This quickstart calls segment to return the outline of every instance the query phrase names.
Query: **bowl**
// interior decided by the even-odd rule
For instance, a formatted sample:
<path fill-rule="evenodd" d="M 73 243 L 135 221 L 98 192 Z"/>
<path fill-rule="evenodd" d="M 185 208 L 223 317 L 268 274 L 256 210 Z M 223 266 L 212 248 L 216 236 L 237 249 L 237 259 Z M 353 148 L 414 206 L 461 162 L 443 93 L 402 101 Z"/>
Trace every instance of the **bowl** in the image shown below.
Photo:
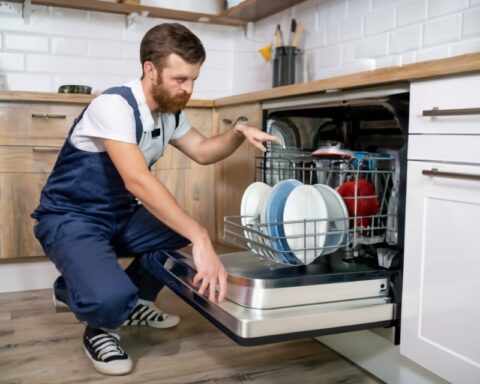
<path fill-rule="evenodd" d="M 366 228 L 370 225 L 371 218 L 361 216 L 371 216 L 377 214 L 379 210 L 379 200 L 376 194 L 374 185 L 365 179 L 358 179 L 357 179 L 343 183 L 338 189 L 337 192 L 342 196 L 348 211 L 350 217 L 358 217 L 356 221 L 356 225 Z"/>

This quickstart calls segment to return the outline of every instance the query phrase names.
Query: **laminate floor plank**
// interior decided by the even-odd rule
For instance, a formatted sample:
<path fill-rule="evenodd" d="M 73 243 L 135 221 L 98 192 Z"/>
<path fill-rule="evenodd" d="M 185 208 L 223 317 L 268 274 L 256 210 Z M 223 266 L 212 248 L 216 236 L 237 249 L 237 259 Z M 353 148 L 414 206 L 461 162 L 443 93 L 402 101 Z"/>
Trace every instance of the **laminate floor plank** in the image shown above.
<path fill-rule="evenodd" d="M 178 314 L 183 318 L 175 329 L 160 330 L 138 327 L 121 328 L 118 332 L 122 339 L 122 344 L 135 361 L 135 369 L 130 375 L 118 377 L 103 376 L 94 371 L 84 354 L 81 339 L 84 327 L 70 312 L 55 313 L 51 299 L 52 291 L 48 289 L 15 293 L 0 294 L 1 313 L 12 313 L 13 318 L 0 317 L 0 384 L 8 384 L 136 383 L 198 384 L 209 383 L 234 384 L 348 383 L 371 384 L 380 382 L 323 345 L 311 339 L 253 347 L 241 347 L 225 336 L 206 320 L 168 290 L 163 290 L 156 303 L 165 311 Z"/>

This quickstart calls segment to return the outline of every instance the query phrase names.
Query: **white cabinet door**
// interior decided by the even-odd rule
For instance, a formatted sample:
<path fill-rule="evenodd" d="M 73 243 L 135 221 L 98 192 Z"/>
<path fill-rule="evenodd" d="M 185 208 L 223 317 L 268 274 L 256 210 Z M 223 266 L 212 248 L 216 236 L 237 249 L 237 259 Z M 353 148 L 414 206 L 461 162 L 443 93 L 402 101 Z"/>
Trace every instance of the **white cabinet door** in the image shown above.
<path fill-rule="evenodd" d="M 461 384 L 480 383 L 480 230 L 480 181 L 467 175 L 480 175 L 480 166 L 456 165 L 432 162 L 408 161 L 403 303 L 402 310 L 402 332 L 400 349 L 402 354 L 449 381 Z M 446 173 L 441 177 L 423 175 L 422 171 L 434 169 Z M 450 178 L 448 173 L 459 174 L 459 178 Z"/>

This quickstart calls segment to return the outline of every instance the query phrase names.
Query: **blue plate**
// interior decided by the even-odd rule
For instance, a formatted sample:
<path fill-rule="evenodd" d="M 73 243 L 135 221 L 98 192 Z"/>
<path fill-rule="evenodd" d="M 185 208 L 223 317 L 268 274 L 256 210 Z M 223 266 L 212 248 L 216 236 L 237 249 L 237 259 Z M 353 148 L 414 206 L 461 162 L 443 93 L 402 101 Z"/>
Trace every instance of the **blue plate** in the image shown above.
<path fill-rule="evenodd" d="M 273 249 L 279 252 L 279 256 L 285 263 L 297 265 L 302 264 L 291 251 L 285 238 L 285 233 L 283 225 L 281 223 L 283 220 L 283 214 L 286 201 L 291 191 L 298 186 L 303 185 L 303 183 L 294 179 L 282 180 L 274 186 L 266 203 L 265 212 L 265 222 L 268 223 L 267 230 L 270 236 L 273 237 L 270 242 Z"/>

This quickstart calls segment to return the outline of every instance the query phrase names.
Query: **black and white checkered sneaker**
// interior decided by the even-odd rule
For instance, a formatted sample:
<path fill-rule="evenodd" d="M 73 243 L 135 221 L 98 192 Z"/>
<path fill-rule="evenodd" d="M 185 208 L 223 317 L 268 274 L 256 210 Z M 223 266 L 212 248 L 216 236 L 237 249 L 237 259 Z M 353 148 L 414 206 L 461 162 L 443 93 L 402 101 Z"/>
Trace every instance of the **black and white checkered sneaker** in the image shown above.
<path fill-rule="evenodd" d="M 178 316 L 165 313 L 155 306 L 154 302 L 139 299 L 136 305 L 126 321 L 124 322 L 123 326 L 147 326 L 155 328 L 169 328 L 174 327 L 178 324 L 180 319 Z"/>
<path fill-rule="evenodd" d="M 120 338 L 117 334 L 99 329 L 92 328 L 87 326 L 84 333 L 83 339 L 85 352 L 87 356 L 92 362 L 95 369 L 99 372 L 106 375 L 125 375 L 132 371 L 133 367 L 133 363 L 128 355 L 119 344 Z"/>

